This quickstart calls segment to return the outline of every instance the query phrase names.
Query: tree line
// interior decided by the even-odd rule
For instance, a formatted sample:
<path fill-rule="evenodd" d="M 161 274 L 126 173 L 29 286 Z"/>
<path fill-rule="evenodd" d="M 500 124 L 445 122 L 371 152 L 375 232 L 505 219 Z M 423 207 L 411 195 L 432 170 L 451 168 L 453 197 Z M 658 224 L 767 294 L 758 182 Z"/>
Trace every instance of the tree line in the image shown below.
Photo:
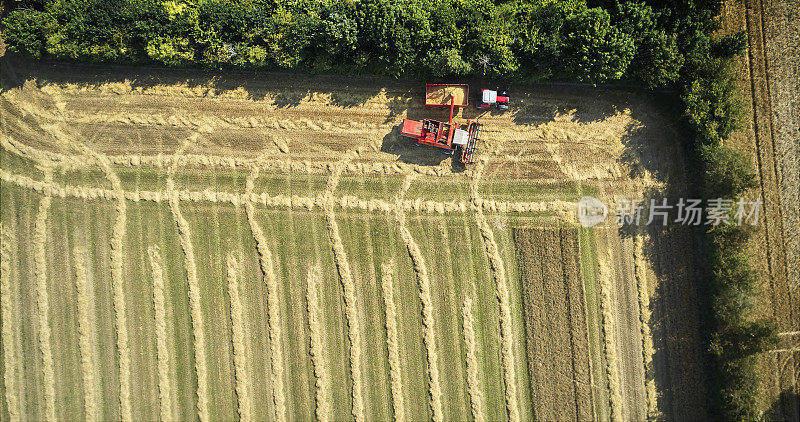
<path fill-rule="evenodd" d="M 646 1 L 590 0 L 246 0 L 22 0 L 3 10 L 2 35 L 10 50 L 33 56 L 94 62 L 155 63 L 171 66 L 237 67 L 317 73 L 361 74 L 406 77 L 484 76 L 520 81 L 572 81 L 594 83 L 623 81 L 649 88 L 670 87 L 677 91 L 683 106 L 683 123 L 691 139 L 690 154 L 700 168 L 697 192 L 706 198 L 736 198 L 756 187 L 755 173 L 746 155 L 721 143 L 740 127 L 744 110 L 734 78 L 732 61 L 748 48 L 745 32 L 716 37 L 721 0 L 650 0 Z M 726 421 L 758 419 L 756 356 L 777 342 L 773 324 L 753 317 L 758 294 L 757 279 L 745 247 L 750 231 L 743 226 L 718 226 L 703 233 L 709 258 L 705 281 L 711 307 L 708 352 L 711 359 L 712 411 Z"/>
<path fill-rule="evenodd" d="M 533 80 L 572 80 L 595 83 L 625 79 L 656 87 L 675 81 L 683 62 L 678 35 L 672 31 L 668 12 L 663 5 L 649 5 L 642 2 L 606 2 L 589 6 L 586 1 L 524 0 L 501 1 L 485 0 L 231 0 L 25 0 L 13 3 L 3 19 L 3 36 L 12 51 L 24 52 L 33 56 L 98 62 L 159 63 L 170 66 L 228 66 L 318 72 L 418 77 L 475 75 Z"/>

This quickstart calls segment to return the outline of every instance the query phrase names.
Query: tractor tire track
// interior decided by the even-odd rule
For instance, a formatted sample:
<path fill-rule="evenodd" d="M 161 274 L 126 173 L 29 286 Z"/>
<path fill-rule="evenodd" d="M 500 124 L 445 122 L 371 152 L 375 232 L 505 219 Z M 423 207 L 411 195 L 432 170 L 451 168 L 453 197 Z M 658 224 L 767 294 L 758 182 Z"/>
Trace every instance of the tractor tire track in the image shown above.
<path fill-rule="evenodd" d="M 262 274 L 267 291 L 268 323 L 268 328 L 270 344 L 270 351 L 273 386 L 273 398 L 277 420 L 283 420 L 287 418 L 286 411 L 286 403 L 284 380 L 284 364 L 283 360 L 281 322 L 278 293 L 279 284 L 274 269 L 274 265 L 271 252 L 263 232 L 255 219 L 255 212 L 253 202 L 249 200 L 254 186 L 254 182 L 260 170 L 255 166 L 246 181 L 245 202 L 245 211 L 255 242 Z"/>
<path fill-rule="evenodd" d="M 392 263 L 384 263 L 381 268 L 382 285 L 382 289 L 384 300 L 386 324 L 388 359 L 390 370 L 391 389 L 394 420 L 399 422 L 405 420 L 405 410 L 402 385 L 402 371 L 399 353 L 399 337 L 397 323 L 397 308 L 394 300 L 393 273 L 394 269 Z"/>
<path fill-rule="evenodd" d="M 160 408 L 160 416 L 162 420 L 171 420 L 175 418 L 173 411 L 173 395 L 170 374 L 169 349 L 168 345 L 166 307 L 163 261 L 157 246 L 151 245 L 148 249 L 148 255 L 153 277 L 153 297 L 155 316 L 156 343 Z"/>
<path fill-rule="evenodd" d="M 0 312 L 2 312 L 2 342 L 3 348 L 4 390 L 10 421 L 17 421 L 21 419 L 20 404 L 17 382 L 19 363 L 16 351 L 17 337 L 19 326 L 17 319 L 15 300 L 17 296 L 15 293 L 18 281 L 16 269 L 17 247 L 15 220 L 11 219 L 8 225 L 0 224 Z"/>
<path fill-rule="evenodd" d="M 505 386 L 505 397 L 509 420 L 515 422 L 520 420 L 519 409 L 517 399 L 517 382 L 515 358 L 513 348 L 514 343 L 510 300 L 510 296 L 507 283 L 504 264 L 492 231 L 483 212 L 482 201 L 479 196 L 478 183 L 481 178 L 486 162 L 483 160 L 478 162 L 474 172 L 473 179 L 470 185 L 470 192 L 477 222 L 481 233 L 488 258 L 491 265 L 496 285 L 496 292 L 500 309 L 500 322 L 501 354 Z"/>
<path fill-rule="evenodd" d="M 423 340 L 427 349 L 430 404 L 433 422 L 443 421 L 443 413 L 441 397 L 442 393 L 438 365 L 438 355 L 436 347 L 433 311 L 433 305 L 430 288 L 430 282 L 424 257 L 407 226 L 405 213 L 401 205 L 404 196 L 415 176 L 412 174 L 405 177 L 397 199 L 397 206 L 395 210 L 396 219 L 402 239 L 406 246 L 413 263 L 419 286 L 419 294 L 422 305 L 423 323 L 424 327 Z"/>
<path fill-rule="evenodd" d="M 98 418 L 97 407 L 98 402 L 95 389 L 96 385 L 94 373 L 95 361 L 94 350 L 92 342 L 92 314 L 93 306 L 92 302 L 93 292 L 87 278 L 86 259 L 86 251 L 79 247 L 74 247 L 73 254 L 75 277 L 75 285 L 77 293 L 77 300 L 79 335 L 79 347 L 81 360 L 84 400 L 84 407 L 86 420 L 93 420 Z"/>

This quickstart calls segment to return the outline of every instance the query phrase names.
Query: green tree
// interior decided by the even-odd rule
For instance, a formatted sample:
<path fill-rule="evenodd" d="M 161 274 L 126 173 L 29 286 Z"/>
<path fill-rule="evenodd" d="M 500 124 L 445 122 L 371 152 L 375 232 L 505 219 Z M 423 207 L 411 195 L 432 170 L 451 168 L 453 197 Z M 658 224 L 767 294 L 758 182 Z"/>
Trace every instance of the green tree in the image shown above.
<path fill-rule="evenodd" d="M 628 68 L 629 74 L 650 88 L 660 87 L 677 80 L 684 63 L 684 57 L 680 52 L 676 40 L 676 34 L 668 34 L 662 30 L 658 30 L 643 38 L 637 47 L 637 51 Z"/>
<path fill-rule="evenodd" d="M 3 36 L 11 51 L 28 54 L 36 58 L 40 58 L 44 50 L 46 25 L 50 20 L 50 16 L 46 13 L 41 11 L 30 9 L 19 9 L 11 11 L 3 20 Z"/>
<path fill-rule="evenodd" d="M 705 145 L 713 145 L 730 136 L 735 130 L 739 129 L 744 111 L 744 106 L 739 96 L 738 89 L 735 81 L 730 73 L 722 70 L 723 65 L 709 58 L 705 67 L 718 70 L 700 69 L 699 74 L 689 82 L 682 97 L 685 108 L 685 115 L 697 135 L 697 141 Z M 707 78 L 701 74 L 708 74 Z"/>
<path fill-rule="evenodd" d="M 711 350 L 716 354 L 721 356 L 726 360 L 731 361 L 751 356 L 765 351 L 777 344 L 777 336 L 774 324 L 767 321 L 753 321 L 731 326 L 714 336 L 712 343 Z"/>
<path fill-rule="evenodd" d="M 676 35 L 667 33 L 659 24 L 658 20 L 660 15 L 644 2 L 632 1 L 621 3 L 617 2 L 612 18 L 613 25 L 633 39 L 636 52 L 627 70 L 628 75 L 643 83 L 648 87 L 655 88 L 677 80 L 680 71 L 684 63 L 684 59 L 678 48 Z"/>
<path fill-rule="evenodd" d="M 562 54 L 567 72 L 580 81 L 595 83 L 621 78 L 625 72 L 635 52 L 633 38 L 611 25 L 608 12 L 600 8 L 592 8 L 568 17 L 561 28 L 561 37 L 563 41 Z"/>
<path fill-rule="evenodd" d="M 387 0 L 365 0 L 357 3 L 357 16 L 360 39 L 356 60 L 356 64 L 360 67 L 374 73 L 396 76 L 407 73 L 415 67 L 422 66 L 417 61 L 419 46 L 426 45 L 433 35 L 429 24 L 427 9 L 421 3 L 418 8 L 412 0 L 400 3 Z"/>
<path fill-rule="evenodd" d="M 356 50 L 359 37 L 357 20 L 355 14 L 355 6 L 349 3 L 335 2 L 324 5 L 321 10 L 319 25 L 315 30 L 314 41 L 315 46 L 314 53 L 314 67 L 320 70 L 349 66 L 353 63 L 352 57 Z"/>
<path fill-rule="evenodd" d="M 731 58 L 742 55 L 747 49 L 749 44 L 746 31 L 743 30 L 738 32 L 727 34 L 711 41 L 710 51 L 715 57 L 726 58 Z"/>
<path fill-rule="evenodd" d="M 294 10 L 281 6 L 276 9 L 260 35 L 261 40 L 267 47 L 271 54 L 274 64 L 280 67 L 289 69 L 298 67 L 308 57 L 308 50 L 312 42 L 314 34 L 318 25 L 318 17 L 310 15 L 301 10 Z"/>
<path fill-rule="evenodd" d="M 455 48 L 447 48 L 439 50 L 430 50 L 425 58 L 425 62 L 428 67 L 431 74 L 435 76 L 462 75 L 468 74 L 472 70 L 472 66 L 462 58 L 460 51 Z"/>
<path fill-rule="evenodd" d="M 190 62 L 194 59 L 194 50 L 191 48 L 189 39 L 184 37 L 158 37 L 149 41 L 146 47 L 147 56 L 156 61 L 169 65 L 181 65 Z"/>
<path fill-rule="evenodd" d="M 755 170 L 749 158 L 741 151 L 722 145 L 717 146 L 706 146 L 702 148 L 702 153 L 706 166 L 704 193 L 705 198 L 737 198 L 748 190 L 757 187 Z"/>

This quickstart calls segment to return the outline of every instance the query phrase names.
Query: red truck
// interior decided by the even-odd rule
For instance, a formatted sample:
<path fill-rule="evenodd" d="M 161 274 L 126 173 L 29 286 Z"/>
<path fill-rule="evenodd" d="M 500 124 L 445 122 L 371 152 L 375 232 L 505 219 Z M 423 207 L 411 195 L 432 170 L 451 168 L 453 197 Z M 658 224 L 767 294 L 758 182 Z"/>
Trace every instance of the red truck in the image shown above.
<path fill-rule="evenodd" d="M 508 110 L 509 97 L 506 91 L 501 91 L 485 89 L 482 89 L 476 105 L 477 109 L 489 109 L 492 105 L 496 105 L 497 109 L 503 111 Z"/>

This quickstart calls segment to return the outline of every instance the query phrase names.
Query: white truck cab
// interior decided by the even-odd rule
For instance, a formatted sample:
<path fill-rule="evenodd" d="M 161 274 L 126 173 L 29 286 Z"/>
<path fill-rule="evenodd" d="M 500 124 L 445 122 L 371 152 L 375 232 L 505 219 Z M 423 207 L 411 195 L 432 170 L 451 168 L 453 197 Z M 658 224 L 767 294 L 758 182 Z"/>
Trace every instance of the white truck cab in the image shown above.
<path fill-rule="evenodd" d="M 479 100 L 475 106 L 479 109 L 488 109 L 495 104 L 498 110 L 507 110 L 509 99 L 508 94 L 504 91 L 499 92 L 496 90 L 482 89 Z"/>

